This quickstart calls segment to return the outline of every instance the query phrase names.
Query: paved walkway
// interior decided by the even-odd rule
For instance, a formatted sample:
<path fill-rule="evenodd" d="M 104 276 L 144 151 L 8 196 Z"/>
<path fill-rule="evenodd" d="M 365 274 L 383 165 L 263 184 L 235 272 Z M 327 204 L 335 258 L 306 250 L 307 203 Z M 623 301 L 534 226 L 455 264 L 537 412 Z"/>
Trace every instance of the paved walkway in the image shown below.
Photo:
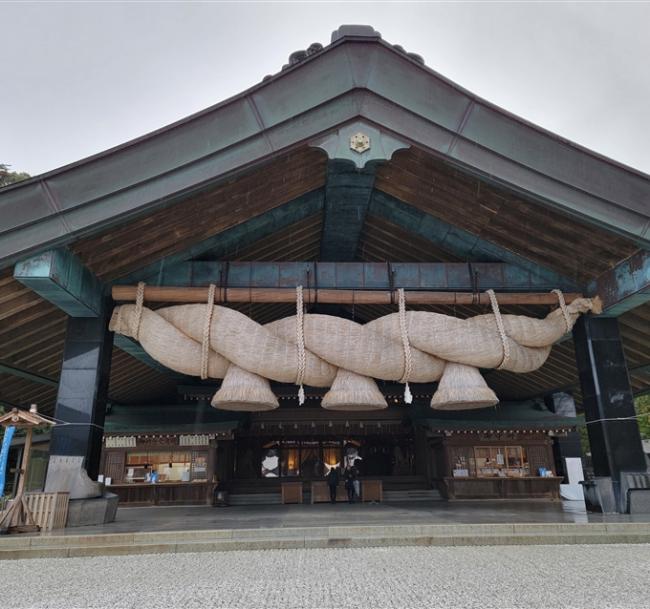
<path fill-rule="evenodd" d="M 621 522 L 650 522 L 650 515 L 639 516 L 587 514 L 583 502 L 515 501 L 470 502 L 423 502 L 380 504 L 341 504 L 242 506 L 219 508 L 205 506 L 118 508 L 116 522 L 97 527 L 76 527 L 53 533 L 73 535 L 86 534 L 219 529 L 280 528 L 287 527 L 318 527 L 334 525 L 386 525 L 429 524 L 554 523 Z"/>
<path fill-rule="evenodd" d="M 242 551 L 215 553 L 21 560 L 3 562 L 0 580 L 0 606 L 18 609 L 132 608 L 143 609 L 165 608 L 300 609 L 318 608 L 483 609 L 647 609 L 649 605 L 650 545 L 578 546 L 415 547 Z"/>

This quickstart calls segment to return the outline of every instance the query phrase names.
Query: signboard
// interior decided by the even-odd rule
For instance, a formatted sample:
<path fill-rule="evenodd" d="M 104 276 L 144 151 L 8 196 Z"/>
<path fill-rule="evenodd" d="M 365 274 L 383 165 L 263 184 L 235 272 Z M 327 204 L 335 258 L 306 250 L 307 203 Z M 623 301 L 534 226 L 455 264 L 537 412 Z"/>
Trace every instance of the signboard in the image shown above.
<path fill-rule="evenodd" d="M 105 436 L 105 444 L 106 448 L 127 448 L 136 446 L 136 436 Z"/>
<path fill-rule="evenodd" d="M 214 439 L 214 435 L 209 435 L 205 434 L 203 435 L 198 434 L 194 435 L 179 435 L 179 446 L 201 446 L 208 445 L 210 440 Z"/>

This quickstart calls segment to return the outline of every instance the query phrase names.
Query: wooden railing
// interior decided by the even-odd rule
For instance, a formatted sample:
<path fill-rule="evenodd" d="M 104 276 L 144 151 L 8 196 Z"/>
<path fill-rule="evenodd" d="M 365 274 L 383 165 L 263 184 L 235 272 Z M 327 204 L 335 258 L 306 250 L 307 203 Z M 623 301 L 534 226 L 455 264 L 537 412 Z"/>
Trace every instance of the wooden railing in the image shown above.
<path fill-rule="evenodd" d="M 69 493 L 65 492 L 47 493 L 40 492 L 38 493 L 28 493 L 24 495 L 25 498 L 36 523 L 42 531 L 65 528 L 68 514 Z"/>

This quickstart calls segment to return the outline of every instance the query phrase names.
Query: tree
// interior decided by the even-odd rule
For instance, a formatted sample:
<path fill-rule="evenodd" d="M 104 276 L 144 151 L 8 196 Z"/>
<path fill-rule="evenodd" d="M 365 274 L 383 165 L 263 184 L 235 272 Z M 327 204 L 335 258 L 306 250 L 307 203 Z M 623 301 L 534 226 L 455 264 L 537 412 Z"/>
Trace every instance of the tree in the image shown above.
<path fill-rule="evenodd" d="M 0 188 L 32 177 L 29 174 L 24 172 L 10 171 L 10 165 L 0 163 Z"/>
<path fill-rule="evenodd" d="M 650 394 L 649 394 L 635 398 L 635 403 L 641 435 L 643 439 L 650 439 Z"/>

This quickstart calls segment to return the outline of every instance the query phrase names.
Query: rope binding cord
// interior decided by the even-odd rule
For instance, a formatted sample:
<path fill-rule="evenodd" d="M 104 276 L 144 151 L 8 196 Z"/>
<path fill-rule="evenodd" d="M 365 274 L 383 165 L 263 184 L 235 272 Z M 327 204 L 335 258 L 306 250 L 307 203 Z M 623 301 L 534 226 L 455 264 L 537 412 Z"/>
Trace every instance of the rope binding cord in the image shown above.
<path fill-rule="evenodd" d="M 554 289 L 550 291 L 558 296 L 558 302 L 564 318 L 566 326 L 568 333 L 572 327 L 571 320 L 562 291 L 559 289 Z"/>
<path fill-rule="evenodd" d="M 139 340 L 139 334 L 142 316 L 144 299 L 145 282 L 139 282 L 137 286 L 135 309 L 135 313 L 133 323 L 133 336 L 135 340 Z"/>
<path fill-rule="evenodd" d="M 501 362 L 496 369 L 500 370 L 504 369 L 508 362 L 510 357 L 510 350 L 507 337 L 504 326 L 497 299 L 494 290 L 488 289 L 486 292 L 490 300 L 491 305 L 495 320 L 502 344 L 503 350 L 503 357 Z"/>
<path fill-rule="evenodd" d="M 203 380 L 208 379 L 209 351 L 210 347 L 210 340 L 211 326 L 214 309 L 214 303 L 216 287 L 214 284 L 210 284 L 209 287 L 207 305 L 202 337 L 201 352 L 200 377 Z"/>
<path fill-rule="evenodd" d="M 296 288 L 296 331 L 298 358 L 298 367 L 296 380 L 296 384 L 299 385 L 298 397 L 299 405 L 303 405 L 305 401 L 305 394 L 303 384 L 306 366 L 306 360 L 304 336 L 304 316 L 303 287 L 298 285 Z"/>
<path fill-rule="evenodd" d="M 408 333 L 405 302 L 405 292 L 402 287 L 398 291 L 399 319 L 400 331 L 404 353 L 404 371 L 402 377 L 399 382 L 405 384 L 404 397 L 404 403 L 411 404 L 413 400 L 409 385 L 409 381 L 412 371 L 412 356 Z"/>

